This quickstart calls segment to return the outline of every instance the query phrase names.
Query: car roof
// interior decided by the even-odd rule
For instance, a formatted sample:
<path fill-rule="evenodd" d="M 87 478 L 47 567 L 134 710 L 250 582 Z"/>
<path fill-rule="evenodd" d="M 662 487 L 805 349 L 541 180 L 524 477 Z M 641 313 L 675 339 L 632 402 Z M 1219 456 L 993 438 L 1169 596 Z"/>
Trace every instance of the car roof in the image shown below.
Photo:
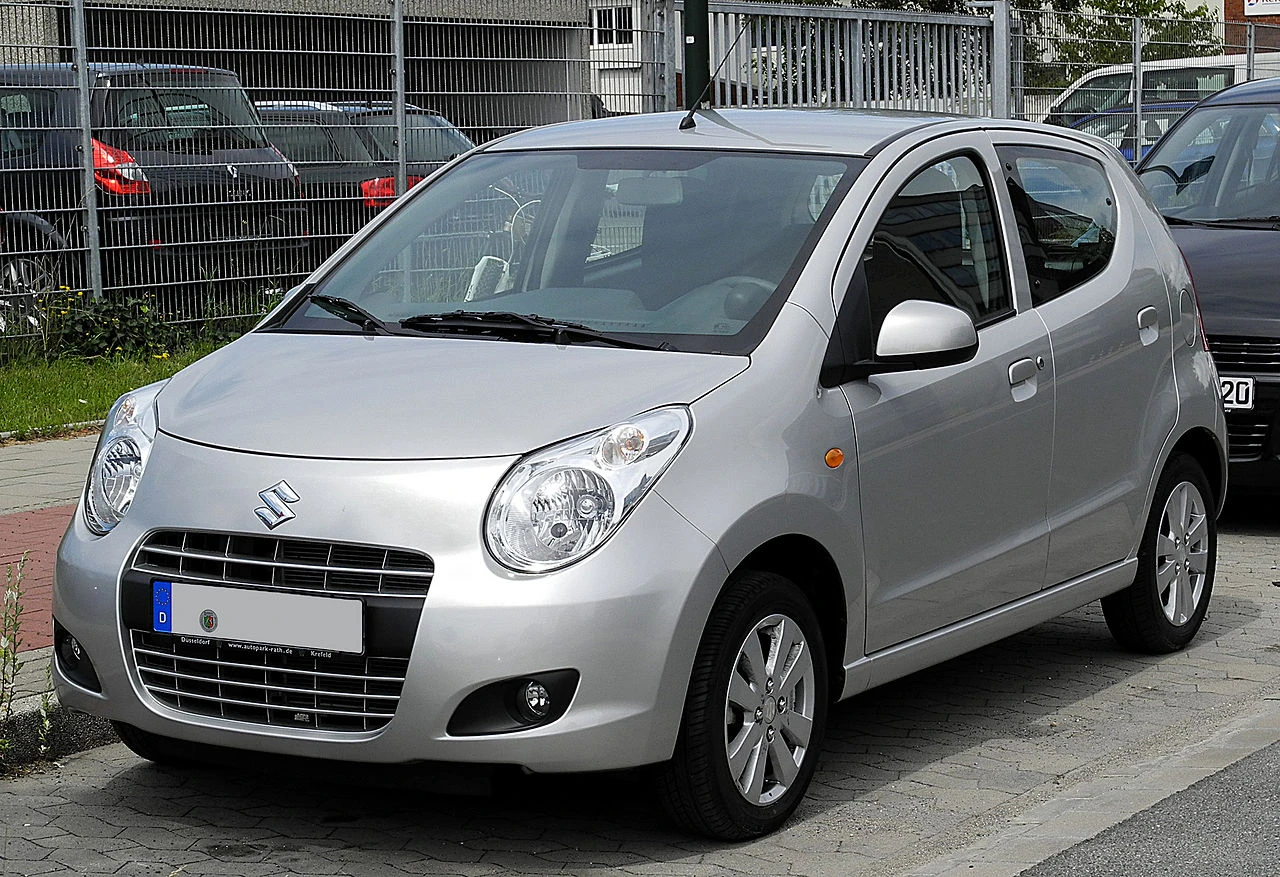
<path fill-rule="evenodd" d="M 76 68 L 72 63 L 49 63 L 45 64 L 0 64 L 0 81 L 12 84 L 43 84 L 73 86 L 77 83 Z M 116 75 L 166 73 L 209 73 L 236 76 L 234 71 L 220 68 L 186 65 L 91 62 L 86 66 L 92 77 L 101 78 Z"/>
<path fill-rule="evenodd" d="M 685 113 L 676 112 L 645 114 L 558 124 L 517 132 L 485 145 L 488 151 L 550 148 L 637 147 L 746 149 L 791 152 L 818 152 L 869 157 L 903 135 L 926 127 L 962 122 L 964 117 L 908 111 L 832 109 L 752 109 L 701 110 L 694 115 L 695 126 L 683 131 L 679 128 Z"/>
<path fill-rule="evenodd" d="M 1280 102 L 1280 78 L 1270 78 L 1249 81 L 1230 86 L 1200 101 L 1202 106 L 1244 103 L 1273 103 Z"/>

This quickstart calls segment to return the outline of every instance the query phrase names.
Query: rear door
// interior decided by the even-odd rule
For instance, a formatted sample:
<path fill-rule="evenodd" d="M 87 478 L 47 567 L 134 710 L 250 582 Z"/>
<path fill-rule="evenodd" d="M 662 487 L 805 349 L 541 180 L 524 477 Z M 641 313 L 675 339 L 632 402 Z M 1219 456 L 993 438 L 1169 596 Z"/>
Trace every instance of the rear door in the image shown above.
<path fill-rule="evenodd" d="M 1019 223 L 1021 244 L 1034 304 L 1049 330 L 1056 373 L 1057 406 L 1048 505 L 1051 534 L 1046 582 L 1050 586 L 1127 557 L 1146 516 L 1145 501 L 1156 460 L 1178 414 L 1172 374 L 1172 310 L 1164 276 L 1129 196 L 1123 167 L 1095 150 L 1019 131 L 1016 142 L 996 142 Z"/>

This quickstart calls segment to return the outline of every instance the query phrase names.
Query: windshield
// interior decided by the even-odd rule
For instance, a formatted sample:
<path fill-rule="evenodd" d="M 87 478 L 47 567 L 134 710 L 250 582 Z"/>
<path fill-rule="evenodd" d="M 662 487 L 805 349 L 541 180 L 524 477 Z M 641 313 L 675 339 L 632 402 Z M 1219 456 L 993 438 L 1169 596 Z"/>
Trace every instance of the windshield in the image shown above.
<path fill-rule="evenodd" d="M 1226 221 L 1280 216 L 1280 154 L 1276 150 L 1280 129 L 1280 105 L 1224 105 L 1193 110 L 1150 153 L 1139 168 L 1139 176 L 1162 212 L 1170 218 L 1194 221 Z"/>
<path fill-rule="evenodd" d="M 109 142 L 127 149 L 206 153 L 216 148 L 229 149 L 261 148 L 268 145 L 257 116 L 240 83 L 234 76 L 200 71 L 164 71 L 129 76 L 109 91 L 105 128 L 112 129 Z"/>
<path fill-rule="evenodd" d="M 865 164 L 865 160 L 795 155 L 664 150 L 590 150 L 479 154 L 458 165 L 407 204 L 314 288 L 316 293 L 348 300 L 389 326 L 425 314 L 502 312 L 551 318 L 679 350 L 740 353 L 752 350 L 777 314 L 792 269 L 809 250 L 836 203 Z M 313 302 L 294 310 L 285 328 L 339 332 L 352 331 L 352 324 Z"/>

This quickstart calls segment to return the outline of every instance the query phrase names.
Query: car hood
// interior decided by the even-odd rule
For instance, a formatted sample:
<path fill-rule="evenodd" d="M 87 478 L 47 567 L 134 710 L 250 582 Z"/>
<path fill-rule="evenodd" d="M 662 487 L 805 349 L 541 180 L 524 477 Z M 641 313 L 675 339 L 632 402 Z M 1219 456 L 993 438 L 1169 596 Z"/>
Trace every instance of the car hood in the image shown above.
<path fill-rule="evenodd" d="M 748 367 L 748 357 L 452 338 L 252 333 L 177 373 L 158 395 L 157 412 L 161 432 L 211 446 L 250 452 L 317 458 L 418 459 L 516 455 L 608 425 L 659 405 L 692 402 Z"/>
<path fill-rule="evenodd" d="M 1200 305 L 1206 333 L 1210 336 L 1227 335 L 1280 337 L 1280 230 L 1173 226 L 1171 230 L 1190 267 Z"/>

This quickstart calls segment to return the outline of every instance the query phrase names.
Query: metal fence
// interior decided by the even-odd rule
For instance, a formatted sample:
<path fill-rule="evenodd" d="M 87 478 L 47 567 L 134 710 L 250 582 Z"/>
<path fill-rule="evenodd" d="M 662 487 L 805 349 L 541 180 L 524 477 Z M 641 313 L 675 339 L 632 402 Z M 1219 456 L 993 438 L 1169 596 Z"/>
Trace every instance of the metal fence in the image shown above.
<path fill-rule="evenodd" d="M 161 0 L 0 0 L 0 335 L 21 333 L 38 324 L 39 291 L 62 290 L 65 298 L 147 297 L 171 321 L 250 312 L 306 274 L 397 196 L 462 149 L 518 129 L 558 121 L 675 108 L 680 77 L 683 3 L 660 0 L 345 0 L 343 13 L 319 11 L 336 0 L 276 0 L 268 12 L 255 0 L 184 0 L 180 7 Z M 1146 19 L 1016 8 L 1007 0 L 980 0 L 969 15 L 938 15 L 756 2 L 709 3 L 714 105 L 875 107 L 1017 117 L 1072 125 L 1107 138 L 1135 160 L 1191 102 L 1234 82 L 1280 74 L 1280 27 L 1191 19 Z"/>
<path fill-rule="evenodd" d="M 1198 17 L 1181 19 L 1116 16 L 1015 8 L 1008 12 L 1012 36 L 1010 116 L 1075 127 L 1109 140 L 1135 162 L 1191 104 L 1231 84 L 1280 75 L 1280 27 L 1264 24 L 1215 21 L 1203 9 Z"/>
<path fill-rule="evenodd" d="M 145 297 L 171 321 L 254 312 L 269 296 L 294 284 L 397 196 L 459 152 L 517 129 L 560 121 L 665 109 L 669 87 L 664 3 L 641 0 L 624 16 L 597 0 L 475 4 L 477 17 L 441 19 L 424 14 L 446 3 L 368 3 L 380 13 L 334 14 L 255 8 L 200 8 L 78 0 L 2 1 L 0 9 L 0 320 L 9 336 L 34 326 L 50 289 L 72 298 Z M 532 9 L 521 18 L 479 16 L 495 6 L 501 16 Z"/>

